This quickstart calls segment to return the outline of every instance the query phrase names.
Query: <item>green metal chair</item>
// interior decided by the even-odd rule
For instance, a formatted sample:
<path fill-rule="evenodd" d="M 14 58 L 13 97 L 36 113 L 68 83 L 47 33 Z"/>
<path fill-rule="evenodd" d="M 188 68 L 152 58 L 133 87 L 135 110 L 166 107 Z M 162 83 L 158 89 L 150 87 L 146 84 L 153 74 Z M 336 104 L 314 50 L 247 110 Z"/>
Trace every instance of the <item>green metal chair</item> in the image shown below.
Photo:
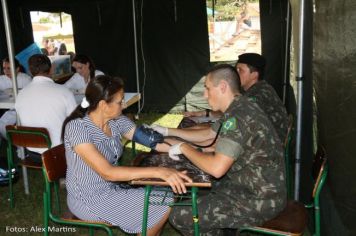
<path fill-rule="evenodd" d="M 145 236 L 147 233 L 147 229 L 148 211 L 150 205 L 167 205 L 172 207 L 181 206 L 192 206 L 192 218 L 194 230 L 194 235 L 197 236 L 199 235 L 199 218 L 198 213 L 197 198 L 198 188 L 210 188 L 211 184 L 210 180 L 203 180 L 203 177 L 201 176 L 192 169 L 193 166 L 188 166 L 187 162 L 183 164 L 186 169 L 191 172 L 191 174 L 193 181 L 192 183 L 186 183 L 187 193 L 183 194 L 174 194 L 169 186 L 169 184 L 159 179 L 142 179 L 129 181 L 131 185 L 145 186 L 145 196 L 143 214 L 142 231 L 142 235 Z M 168 158 L 166 154 L 158 153 L 154 154 L 150 153 L 139 153 L 133 162 L 133 166 L 159 166 L 159 162 L 163 166 L 168 167 L 168 166 L 172 167 L 175 162 Z M 169 203 L 165 202 L 168 197 L 174 197 L 174 202 Z M 149 199 L 155 196 L 160 197 L 161 201 L 153 201 Z M 194 176 L 192 173 L 196 173 Z M 141 162 L 146 162 L 144 164 Z"/>
<path fill-rule="evenodd" d="M 252 232 L 269 235 L 292 235 L 294 236 L 303 234 L 307 226 L 307 220 L 308 218 L 307 209 L 313 209 L 314 217 L 314 236 L 321 236 L 320 227 L 320 210 L 319 199 L 322 188 L 324 186 L 328 171 L 327 159 L 325 155 L 325 151 L 321 148 L 319 148 L 315 156 L 313 166 L 313 172 L 315 177 L 313 193 L 312 194 L 312 203 L 305 205 L 295 201 L 290 200 L 287 204 L 286 208 L 274 218 L 266 222 L 260 227 L 243 227 L 239 229 L 239 233 L 246 232 Z"/>
<path fill-rule="evenodd" d="M 284 141 L 284 152 L 286 171 L 286 177 L 287 191 L 287 195 L 288 199 L 292 199 L 293 197 L 293 180 L 292 173 L 293 173 L 291 164 L 290 154 L 290 150 L 291 144 L 293 137 L 293 127 L 294 119 L 292 115 L 290 114 L 288 117 L 288 128 L 286 137 Z"/>
<path fill-rule="evenodd" d="M 159 192 L 153 194 L 151 192 L 154 185 L 158 186 L 159 182 L 150 184 L 144 181 L 141 183 L 146 185 L 145 190 L 145 196 L 143 216 L 142 231 L 142 236 L 147 236 L 147 227 L 148 213 L 149 205 L 164 205 L 164 198 L 170 196 L 174 197 L 175 201 L 170 204 L 166 204 L 171 207 L 178 206 L 192 206 L 193 223 L 194 231 L 194 236 L 199 236 L 200 232 L 199 231 L 199 220 L 197 202 L 197 197 L 198 187 L 192 186 L 190 190 L 188 190 L 186 194 L 180 195 L 174 195 L 170 188 L 164 187 L 155 187 L 154 190 Z M 148 200 L 153 196 L 159 196 L 163 197 L 163 200 L 159 202 L 155 202 Z M 138 180 L 136 184 L 138 184 Z"/>
<path fill-rule="evenodd" d="M 315 180 L 315 184 L 313 190 L 312 199 L 313 197 L 313 202 L 305 205 L 306 209 L 314 209 L 314 223 L 315 227 L 313 235 L 318 236 L 322 235 L 321 234 L 320 223 L 320 201 L 319 197 L 323 186 L 324 186 L 328 171 L 327 159 L 324 148 L 320 146 L 318 149 L 314 159 L 313 166 L 313 177 Z"/>
<path fill-rule="evenodd" d="M 56 223 L 61 224 L 72 226 L 88 227 L 90 235 L 94 235 L 94 229 L 99 228 L 105 230 L 109 236 L 113 235 L 112 228 L 113 226 L 107 223 L 103 222 L 89 221 L 81 220 L 76 217 L 70 212 L 66 212 L 62 214 L 59 202 L 59 192 L 55 190 L 58 189 L 59 181 L 61 178 L 65 178 L 67 168 L 65 154 L 65 149 L 63 144 L 61 144 L 45 151 L 42 155 L 43 167 L 43 172 L 45 179 L 45 190 L 43 195 L 44 213 L 44 235 L 49 235 L 49 222 L 50 220 Z M 52 204 L 52 189 L 54 189 L 56 206 L 56 213 L 53 209 Z"/>
<path fill-rule="evenodd" d="M 6 132 L 8 142 L 7 149 L 8 169 L 11 170 L 15 169 L 17 166 L 14 161 L 14 151 L 13 146 L 22 147 L 43 148 L 47 148 L 47 149 L 51 147 L 51 142 L 49 134 L 46 128 L 34 127 L 19 126 L 13 125 L 7 125 L 6 128 Z M 35 162 L 29 158 L 25 157 L 22 161 L 21 159 L 18 164 L 23 166 L 23 168 L 28 168 L 41 169 L 43 164 L 40 162 Z M 14 172 L 9 171 L 9 183 L 10 205 L 12 209 L 14 206 L 13 182 Z M 28 193 L 28 186 L 27 173 L 25 169 L 23 177 L 24 181 L 25 192 Z"/>

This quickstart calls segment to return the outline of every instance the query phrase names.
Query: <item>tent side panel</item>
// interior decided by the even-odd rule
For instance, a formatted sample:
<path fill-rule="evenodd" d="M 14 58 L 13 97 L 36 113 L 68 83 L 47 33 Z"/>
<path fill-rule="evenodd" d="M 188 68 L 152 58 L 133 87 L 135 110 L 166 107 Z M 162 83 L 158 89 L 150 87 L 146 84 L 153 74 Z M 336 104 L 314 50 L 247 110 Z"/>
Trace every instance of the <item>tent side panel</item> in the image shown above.
<path fill-rule="evenodd" d="M 355 40 L 356 34 L 354 22 L 356 21 L 356 5 L 355 1 L 349 0 L 340 1 L 336 0 L 328 1 L 316 1 L 314 53 L 315 97 L 317 103 L 318 131 L 320 143 L 324 145 L 328 154 L 330 169 L 328 185 L 331 193 L 327 199 L 325 199 L 322 211 L 325 217 L 325 225 L 328 235 L 356 235 L 356 226 L 355 222 L 356 216 L 356 185 L 353 183 L 356 178 L 356 147 L 355 143 L 356 137 L 356 85 L 355 81 L 356 73 L 355 69 L 356 59 L 356 47 Z M 331 202 L 335 206 L 334 210 L 328 206 Z M 338 216 L 342 221 L 337 220 Z M 345 234 L 340 232 L 348 232 Z"/>

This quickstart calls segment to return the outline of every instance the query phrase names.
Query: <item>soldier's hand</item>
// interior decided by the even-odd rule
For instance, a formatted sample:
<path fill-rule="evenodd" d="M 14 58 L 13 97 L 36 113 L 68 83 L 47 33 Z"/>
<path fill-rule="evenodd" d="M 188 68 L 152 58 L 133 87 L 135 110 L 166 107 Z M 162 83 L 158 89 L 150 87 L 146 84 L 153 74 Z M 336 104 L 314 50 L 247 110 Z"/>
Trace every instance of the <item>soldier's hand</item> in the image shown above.
<path fill-rule="evenodd" d="M 182 141 L 181 143 L 175 144 L 170 147 L 169 152 L 169 157 L 172 159 L 177 161 L 180 160 L 179 156 L 177 155 L 182 154 L 180 147 L 183 143 Z"/>

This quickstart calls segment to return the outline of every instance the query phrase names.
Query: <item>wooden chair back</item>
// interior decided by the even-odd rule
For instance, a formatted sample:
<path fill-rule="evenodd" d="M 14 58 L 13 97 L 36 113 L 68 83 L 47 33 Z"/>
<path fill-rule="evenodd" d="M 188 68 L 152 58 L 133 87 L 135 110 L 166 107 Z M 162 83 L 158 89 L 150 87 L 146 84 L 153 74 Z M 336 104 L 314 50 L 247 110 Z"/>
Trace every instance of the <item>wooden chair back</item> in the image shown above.
<path fill-rule="evenodd" d="M 33 127 L 12 125 L 8 125 L 6 128 L 6 134 L 8 142 L 7 149 L 8 170 L 16 168 L 14 161 L 14 156 L 13 145 L 22 147 L 43 148 L 51 148 L 51 142 L 49 133 L 46 128 L 38 127 Z M 22 168 L 30 167 L 28 168 L 41 169 L 42 167 L 42 162 L 35 161 L 31 158 L 25 158 L 18 163 L 24 167 Z M 9 182 L 10 204 L 12 208 L 14 205 L 14 201 L 12 181 L 12 175 Z M 24 183 L 25 192 L 29 193 L 28 184 L 26 173 L 23 177 Z"/>
<path fill-rule="evenodd" d="M 6 126 L 7 136 L 7 137 L 9 141 L 13 145 L 24 147 L 43 148 L 50 148 L 51 146 L 51 142 L 49 133 L 47 129 L 46 128 L 38 127 L 19 126 L 15 125 L 10 125 Z"/>
<path fill-rule="evenodd" d="M 65 153 L 65 149 L 63 144 L 59 145 L 45 151 L 42 155 L 43 168 L 46 175 L 47 179 L 49 182 L 53 182 L 57 181 L 61 178 L 65 178 L 67 166 L 66 163 Z"/>
<path fill-rule="evenodd" d="M 319 198 L 320 192 L 325 182 L 328 170 L 327 162 L 327 158 L 325 154 L 325 150 L 321 147 L 319 147 L 314 157 L 313 167 L 312 174 L 314 178 L 314 187 L 312 195 L 313 199 L 313 203 L 311 204 L 305 205 L 299 202 L 292 200 L 288 201 L 287 205 L 282 212 L 281 212 L 274 218 L 265 222 L 261 227 L 242 227 L 238 232 L 246 231 L 255 232 L 264 234 L 275 235 L 302 235 L 304 231 L 307 226 L 307 222 L 308 216 L 306 208 L 312 208 L 314 211 L 314 217 L 315 233 L 312 235 L 320 236 L 320 213 Z"/>
<path fill-rule="evenodd" d="M 320 146 L 317 151 L 314 158 L 312 168 L 312 176 L 314 179 L 314 186 L 312 196 L 314 199 L 316 196 L 316 194 L 320 186 L 326 177 L 327 167 L 327 159 L 324 148 Z"/>
<path fill-rule="evenodd" d="M 74 214 L 69 211 L 62 213 L 60 205 L 60 196 L 58 187 L 58 183 L 60 178 L 65 178 L 67 169 L 66 160 L 65 149 L 64 144 L 60 144 L 42 153 L 43 171 L 45 178 L 46 186 L 43 197 L 44 211 L 44 235 L 48 235 L 50 231 L 49 222 L 50 220 L 56 223 L 65 225 L 87 227 L 89 228 L 90 235 L 94 235 L 94 228 L 99 228 L 105 230 L 109 236 L 112 236 L 113 234 L 111 227 L 115 227 L 105 222 L 100 222 L 81 220 L 77 218 Z M 56 193 L 55 194 L 55 198 L 57 213 L 52 212 L 52 192 Z"/>

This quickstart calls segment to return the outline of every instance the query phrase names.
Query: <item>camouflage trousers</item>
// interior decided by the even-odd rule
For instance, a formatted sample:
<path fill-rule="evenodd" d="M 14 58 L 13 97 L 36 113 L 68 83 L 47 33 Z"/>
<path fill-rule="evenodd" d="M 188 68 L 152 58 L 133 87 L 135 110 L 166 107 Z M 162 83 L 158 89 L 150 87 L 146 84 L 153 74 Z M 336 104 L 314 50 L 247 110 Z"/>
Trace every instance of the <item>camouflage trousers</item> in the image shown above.
<path fill-rule="evenodd" d="M 199 223 L 200 235 L 211 235 L 213 236 L 224 235 L 224 229 L 236 229 L 241 226 L 250 225 L 258 225 L 262 223 L 261 213 L 246 207 L 244 203 L 233 202 L 227 198 L 213 193 L 208 194 L 198 198 L 198 207 Z M 172 209 L 169 220 L 172 225 L 184 235 L 194 235 L 193 225 L 192 210 L 191 206 L 177 206 Z"/>

